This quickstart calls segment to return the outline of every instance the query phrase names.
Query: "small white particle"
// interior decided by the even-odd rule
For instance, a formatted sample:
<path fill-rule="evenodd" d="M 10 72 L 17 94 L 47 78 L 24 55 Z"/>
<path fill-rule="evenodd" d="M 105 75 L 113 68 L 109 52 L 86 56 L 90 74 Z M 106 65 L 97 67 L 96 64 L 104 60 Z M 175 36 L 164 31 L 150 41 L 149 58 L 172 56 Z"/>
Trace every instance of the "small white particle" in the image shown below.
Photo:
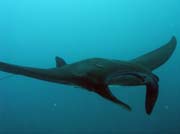
<path fill-rule="evenodd" d="M 52 105 L 55 107 L 58 105 L 55 103 Z"/>
<path fill-rule="evenodd" d="M 163 107 L 167 110 L 170 108 L 168 107 L 170 106 L 166 105 Z"/>

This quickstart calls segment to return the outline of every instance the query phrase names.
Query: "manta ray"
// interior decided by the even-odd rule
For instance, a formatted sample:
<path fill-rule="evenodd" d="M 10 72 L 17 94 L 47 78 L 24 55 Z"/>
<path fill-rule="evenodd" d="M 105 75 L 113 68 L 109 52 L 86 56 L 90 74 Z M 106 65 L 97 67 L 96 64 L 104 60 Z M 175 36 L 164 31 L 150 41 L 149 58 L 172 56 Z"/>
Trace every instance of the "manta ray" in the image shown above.
<path fill-rule="evenodd" d="M 0 71 L 1 71 L 18 75 L 21 75 L 33 78 L 56 83 L 76 86 L 81 87 L 88 90 L 98 94 L 98 95 L 121 106 L 131 112 L 131 107 L 117 98 L 117 97 L 113 95 L 109 88 L 109 85 L 135 86 L 144 85 L 146 86 L 146 93 L 145 106 L 146 112 L 149 116 L 151 114 L 158 97 L 158 90 L 159 88 L 158 83 L 159 79 L 157 75 L 153 74 L 152 70 L 154 70 L 163 64 L 169 59 L 176 47 L 177 42 L 175 37 L 173 36 L 170 41 L 161 47 L 153 51 L 136 58 L 126 61 L 110 59 L 98 58 L 93 58 L 87 59 L 70 64 L 67 64 L 64 59 L 57 56 L 55 57 L 56 63 L 56 67 L 46 69 L 38 68 L 23 66 L 15 65 L 3 62 L 0 62 Z"/>

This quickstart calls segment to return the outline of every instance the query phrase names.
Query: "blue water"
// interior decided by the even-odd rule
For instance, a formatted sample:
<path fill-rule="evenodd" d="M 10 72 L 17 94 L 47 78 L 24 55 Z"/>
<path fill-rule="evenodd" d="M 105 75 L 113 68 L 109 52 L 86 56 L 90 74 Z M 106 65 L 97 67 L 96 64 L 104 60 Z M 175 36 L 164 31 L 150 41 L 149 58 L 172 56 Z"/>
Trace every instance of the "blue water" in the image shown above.
<path fill-rule="evenodd" d="M 179 40 L 180 36 L 180 21 L 179 17 L 180 9 L 180 0 L 96 0 L 29 0 L 25 1 L 21 0 L 5 0 L 0 2 L 0 61 L 21 65 L 46 68 L 55 67 L 54 57 L 58 56 L 62 57 L 69 63 L 92 57 L 99 57 L 113 59 L 127 60 L 135 57 L 157 48 L 165 44 L 174 34 Z M 132 133 L 155 134 L 180 134 L 180 83 L 179 79 L 180 69 L 180 49 L 179 44 L 176 51 L 168 62 L 153 72 L 160 77 L 160 91 L 158 100 L 152 115 L 146 115 L 144 106 L 145 90 L 145 86 L 135 87 L 111 87 L 113 93 L 119 98 L 133 107 L 133 111 L 129 112 L 95 94 L 79 88 L 51 83 L 20 76 L 14 76 L 0 81 L 0 134 L 63 134 L 70 133 L 74 134 L 85 133 L 105 134 L 118 133 L 127 134 Z M 0 78 L 10 74 L 0 72 Z"/>

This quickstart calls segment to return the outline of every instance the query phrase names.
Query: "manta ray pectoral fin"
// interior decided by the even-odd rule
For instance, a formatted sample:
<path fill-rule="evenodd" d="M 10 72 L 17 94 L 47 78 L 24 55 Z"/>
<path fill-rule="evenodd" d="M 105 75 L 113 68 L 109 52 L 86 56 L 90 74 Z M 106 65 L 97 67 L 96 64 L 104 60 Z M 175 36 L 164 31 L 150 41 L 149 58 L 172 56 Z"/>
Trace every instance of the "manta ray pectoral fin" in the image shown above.
<path fill-rule="evenodd" d="M 126 109 L 126 110 L 131 111 L 131 107 L 118 99 L 112 94 L 108 87 L 104 88 L 103 88 L 99 91 L 97 93 L 104 98 L 117 104 L 121 106 Z"/>
<path fill-rule="evenodd" d="M 163 46 L 158 49 L 157 49 L 153 51 L 143 55 L 132 60 L 131 61 L 131 62 L 139 64 L 144 66 L 150 69 L 151 70 L 153 70 L 157 68 L 163 64 L 170 58 L 176 47 L 177 43 L 176 38 L 173 36 L 169 42 Z"/>
<path fill-rule="evenodd" d="M 155 104 L 158 97 L 158 87 L 159 89 L 158 83 L 154 81 L 155 82 L 150 82 L 146 84 L 146 100 L 145 105 L 146 109 L 146 113 L 150 115 L 153 109 Z"/>
<path fill-rule="evenodd" d="M 66 65 L 66 64 L 65 60 L 57 56 L 55 57 L 56 63 L 56 67 L 61 67 L 65 65 Z"/>

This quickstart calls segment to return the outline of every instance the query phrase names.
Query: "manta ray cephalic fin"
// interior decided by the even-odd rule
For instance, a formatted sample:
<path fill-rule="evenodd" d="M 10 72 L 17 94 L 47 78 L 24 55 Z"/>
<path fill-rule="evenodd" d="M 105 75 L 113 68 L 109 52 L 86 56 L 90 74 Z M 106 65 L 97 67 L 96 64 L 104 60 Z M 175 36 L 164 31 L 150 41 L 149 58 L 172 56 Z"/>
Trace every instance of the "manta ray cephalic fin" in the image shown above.
<path fill-rule="evenodd" d="M 146 102 L 145 100 L 146 113 L 150 115 L 151 114 L 153 109 L 158 97 L 158 94 L 159 90 L 158 92 L 159 88 L 158 83 L 155 81 L 153 81 L 146 84 Z"/>

